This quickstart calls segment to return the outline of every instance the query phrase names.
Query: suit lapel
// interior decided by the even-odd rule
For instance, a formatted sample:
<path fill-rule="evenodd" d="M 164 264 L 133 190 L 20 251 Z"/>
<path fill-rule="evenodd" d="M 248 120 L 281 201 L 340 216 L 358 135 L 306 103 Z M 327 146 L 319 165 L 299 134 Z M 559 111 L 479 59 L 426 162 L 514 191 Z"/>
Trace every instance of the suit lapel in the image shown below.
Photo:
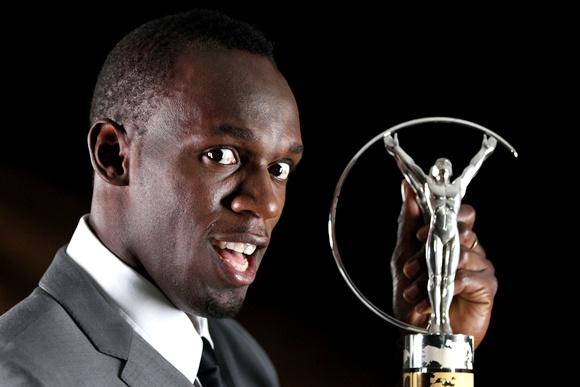
<path fill-rule="evenodd" d="M 151 347 L 148 343 L 143 340 L 139 335 L 134 334 L 126 364 L 121 374 L 121 378 L 130 386 L 149 386 L 153 387 L 162 386 L 192 386 L 191 382 L 155 351 Z"/>
<path fill-rule="evenodd" d="M 71 316 L 100 352 L 122 359 L 127 359 L 133 333 L 132 329 L 121 316 L 106 300 L 101 294 L 90 276 L 67 255 L 63 246 L 57 253 L 53 261 L 40 281 L 39 286 L 59 302 Z"/>
<path fill-rule="evenodd" d="M 63 246 L 57 253 L 53 261 L 40 281 L 39 286 L 56 300 L 70 315 L 100 352 L 117 358 L 125 362 L 121 377 L 129 386 L 157 386 L 162 385 L 185 386 L 192 386 L 189 380 L 168 362 L 133 330 L 114 307 L 110 305 L 90 276 L 67 255 Z"/>

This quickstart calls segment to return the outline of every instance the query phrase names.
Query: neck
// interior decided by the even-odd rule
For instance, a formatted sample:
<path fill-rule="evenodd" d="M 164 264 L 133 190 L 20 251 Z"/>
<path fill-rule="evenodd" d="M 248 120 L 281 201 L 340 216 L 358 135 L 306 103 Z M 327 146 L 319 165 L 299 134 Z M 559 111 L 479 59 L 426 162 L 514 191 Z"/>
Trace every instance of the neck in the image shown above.
<path fill-rule="evenodd" d="M 142 274 L 143 271 L 134 255 L 129 244 L 130 239 L 127 234 L 128 226 L 124 216 L 127 207 L 124 199 L 120 194 L 119 190 L 124 189 L 121 187 L 115 187 L 111 188 L 103 187 L 99 182 L 95 181 L 91 209 L 88 220 L 89 226 L 101 242 L 116 256 L 124 262 Z"/>

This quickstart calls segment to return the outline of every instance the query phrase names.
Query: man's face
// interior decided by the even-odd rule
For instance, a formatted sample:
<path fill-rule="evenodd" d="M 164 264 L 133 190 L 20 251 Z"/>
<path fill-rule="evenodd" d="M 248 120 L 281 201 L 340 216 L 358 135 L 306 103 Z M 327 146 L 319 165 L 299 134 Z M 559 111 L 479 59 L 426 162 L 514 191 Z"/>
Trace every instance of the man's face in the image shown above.
<path fill-rule="evenodd" d="M 134 138 L 131 144 L 128 221 L 130 240 L 126 242 L 131 247 L 133 255 L 146 273 L 176 306 L 187 313 L 217 317 L 235 314 L 241 306 L 249 285 L 254 279 L 284 205 L 288 172 L 300 161 L 302 147 L 297 107 L 292 93 L 283 77 L 267 58 L 236 50 L 194 51 L 182 55 L 175 65 L 168 90 L 147 125 L 145 134 Z"/>

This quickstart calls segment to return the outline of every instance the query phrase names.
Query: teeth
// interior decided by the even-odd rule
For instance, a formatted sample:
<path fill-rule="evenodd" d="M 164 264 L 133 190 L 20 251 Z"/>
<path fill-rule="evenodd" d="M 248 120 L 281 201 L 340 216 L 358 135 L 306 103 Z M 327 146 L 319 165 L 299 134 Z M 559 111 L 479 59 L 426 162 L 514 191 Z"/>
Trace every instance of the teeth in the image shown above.
<path fill-rule="evenodd" d="M 227 242 L 226 244 L 226 248 L 240 253 L 243 253 L 244 249 L 244 245 L 243 243 L 231 242 Z"/>
<path fill-rule="evenodd" d="M 250 255 L 253 254 L 257 247 L 255 245 L 247 243 L 233 242 L 218 241 L 217 245 L 220 249 L 224 249 L 226 248 L 246 255 Z"/>
<path fill-rule="evenodd" d="M 227 261 L 231 265 L 238 271 L 245 272 L 249 265 L 248 260 L 244 259 L 243 262 L 238 263 L 238 262 Z"/>
<path fill-rule="evenodd" d="M 256 249 L 256 246 L 251 244 L 245 244 L 245 247 L 243 253 L 247 255 L 249 255 L 253 254 Z"/>

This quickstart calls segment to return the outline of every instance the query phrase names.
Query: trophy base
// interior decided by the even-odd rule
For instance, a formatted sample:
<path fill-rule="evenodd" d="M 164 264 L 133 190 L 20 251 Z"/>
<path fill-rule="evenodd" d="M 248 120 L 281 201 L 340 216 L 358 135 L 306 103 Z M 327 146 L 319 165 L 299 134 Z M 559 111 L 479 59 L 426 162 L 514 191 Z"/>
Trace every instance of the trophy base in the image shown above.
<path fill-rule="evenodd" d="M 473 374 L 473 337 L 457 334 L 414 334 L 405 336 L 405 342 L 403 366 L 403 387 L 438 387 L 443 386 L 466 387 L 474 387 Z"/>

